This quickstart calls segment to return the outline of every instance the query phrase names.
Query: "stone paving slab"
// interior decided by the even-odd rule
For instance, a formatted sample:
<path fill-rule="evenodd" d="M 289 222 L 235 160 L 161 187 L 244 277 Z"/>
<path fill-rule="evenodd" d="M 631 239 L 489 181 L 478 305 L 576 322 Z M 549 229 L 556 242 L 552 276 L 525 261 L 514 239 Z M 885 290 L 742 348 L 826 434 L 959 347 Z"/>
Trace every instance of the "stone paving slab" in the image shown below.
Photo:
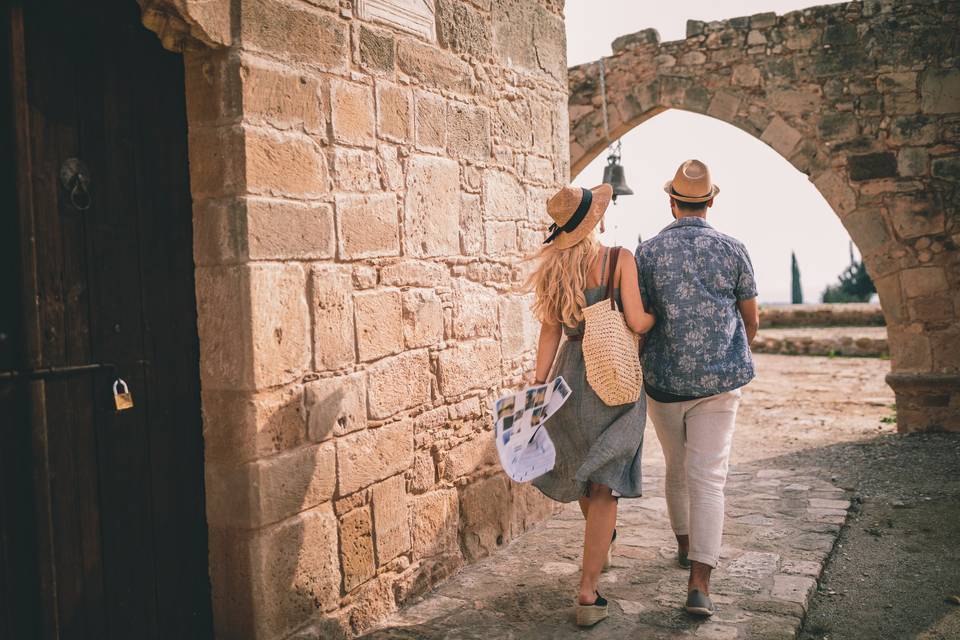
<path fill-rule="evenodd" d="M 614 566 L 601 580 L 601 592 L 611 601 L 611 616 L 591 630 L 579 630 L 572 621 L 584 522 L 575 504 L 490 557 L 468 567 L 412 606 L 406 607 L 364 638 L 375 640 L 538 639 L 593 638 L 680 638 L 745 639 L 794 638 L 817 580 L 845 520 L 851 497 L 817 469 L 783 465 L 783 454 L 894 429 L 880 422 L 893 396 L 882 380 L 889 365 L 881 360 L 812 358 L 757 355 L 758 379 L 745 391 L 727 488 L 727 517 L 720 566 L 714 574 L 713 595 L 719 611 L 709 621 L 698 620 L 682 611 L 687 572 L 674 566 L 675 543 L 667 521 L 661 451 L 652 425 L 648 424 L 644 452 L 644 498 L 621 501 Z"/>
<path fill-rule="evenodd" d="M 611 602 L 611 617 L 589 633 L 602 638 L 777 638 L 794 638 L 816 580 L 844 520 L 849 502 L 847 495 L 823 479 L 795 470 L 765 469 L 755 464 L 733 469 L 728 482 L 727 520 L 720 569 L 716 572 L 712 590 L 719 611 L 710 621 L 700 621 L 680 609 L 685 595 L 686 572 L 674 566 L 675 545 L 669 527 L 662 490 L 662 465 L 647 469 L 644 499 L 622 500 L 618 522 L 619 536 L 612 568 L 602 578 L 601 591 Z M 391 618 L 382 628 L 364 637 L 372 639 L 573 638 L 585 632 L 574 626 L 572 600 L 577 584 L 583 522 L 577 506 L 571 503 L 561 514 L 500 552 L 463 571 L 420 602 Z"/>

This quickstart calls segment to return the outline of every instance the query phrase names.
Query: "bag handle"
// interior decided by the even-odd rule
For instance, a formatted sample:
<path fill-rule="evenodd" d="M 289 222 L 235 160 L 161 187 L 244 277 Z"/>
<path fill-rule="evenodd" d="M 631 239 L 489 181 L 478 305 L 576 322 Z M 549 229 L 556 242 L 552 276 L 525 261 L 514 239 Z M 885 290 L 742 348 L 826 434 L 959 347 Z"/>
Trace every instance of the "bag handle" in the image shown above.
<path fill-rule="evenodd" d="M 613 255 L 611 256 L 610 269 L 606 291 L 606 297 L 610 299 L 611 306 L 611 310 L 617 311 L 616 304 L 613 295 L 615 275 L 620 251 L 619 246 L 612 249 L 608 249 L 608 251 L 613 251 Z"/>

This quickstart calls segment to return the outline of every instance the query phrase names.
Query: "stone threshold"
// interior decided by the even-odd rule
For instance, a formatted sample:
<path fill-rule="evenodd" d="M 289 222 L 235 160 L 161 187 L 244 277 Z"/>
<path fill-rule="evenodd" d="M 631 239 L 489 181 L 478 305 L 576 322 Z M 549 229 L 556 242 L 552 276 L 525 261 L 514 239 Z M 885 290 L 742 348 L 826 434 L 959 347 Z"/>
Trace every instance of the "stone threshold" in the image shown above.
<path fill-rule="evenodd" d="M 645 472 L 645 498 L 621 501 L 614 564 L 601 580 L 601 592 L 611 603 L 611 616 L 592 631 L 595 638 L 676 638 L 692 636 L 712 639 L 794 638 L 800 628 L 820 576 L 849 513 L 850 495 L 819 476 L 816 470 L 769 468 L 761 461 L 732 467 L 727 486 L 726 524 L 720 565 L 714 574 L 712 592 L 718 611 L 710 620 L 700 620 L 682 611 L 687 573 L 675 566 L 675 545 L 667 518 L 662 466 L 651 465 Z M 574 625 L 572 604 L 577 585 L 583 520 L 575 503 L 542 526 L 522 536 L 496 554 L 464 570 L 363 637 L 373 640 L 463 638 L 579 638 L 583 632 Z"/>

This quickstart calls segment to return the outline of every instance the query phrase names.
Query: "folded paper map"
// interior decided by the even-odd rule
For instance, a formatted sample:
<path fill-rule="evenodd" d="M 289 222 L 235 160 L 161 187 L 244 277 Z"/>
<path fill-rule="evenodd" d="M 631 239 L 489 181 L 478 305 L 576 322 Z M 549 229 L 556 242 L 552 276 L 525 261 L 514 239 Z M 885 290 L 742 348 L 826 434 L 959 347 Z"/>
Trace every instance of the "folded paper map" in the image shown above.
<path fill-rule="evenodd" d="M 499 398 L 492 407 L 497 450 L 502 467 L 511 479 L 521 482 L 529 481 L 551 470 L 555 464 L 556 450 L 543 424 L 563 405 L 572 392 L 562 377 L 557 378 L 542 385 L 532 386 Z"/>

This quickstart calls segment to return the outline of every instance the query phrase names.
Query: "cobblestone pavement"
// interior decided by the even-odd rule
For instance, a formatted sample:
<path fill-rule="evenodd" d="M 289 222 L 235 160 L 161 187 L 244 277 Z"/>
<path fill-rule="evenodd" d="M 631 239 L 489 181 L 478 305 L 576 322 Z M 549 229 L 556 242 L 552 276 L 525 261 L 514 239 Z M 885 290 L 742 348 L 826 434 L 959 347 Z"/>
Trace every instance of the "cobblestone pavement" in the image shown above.
<path fill-rule="evenodd" d="M 714 575 L 712 591 L 719 611 L 710 621 L 700 621 L 682 612 L 687 572 L 674 566 L 674 545 L 662 492 L 663 467 L 653 427 L 648 424 L 645 452 L 645 498 L 621 501 L 614 566 L 601 580 L 601 591 L 611 602 L 611 617 L 590 631 L 579 630 L 573 623 L 573 604 L 582 539 L 582 519 L 575 504 L 567 505 L 559 515 L 498 553 L 466 569 L 419 602 L 400 612 L 366 637 L 372 640 L 415 639 L 563 639 L 588 634 L 598 638 L 794 638 L 805 612 L 808 599 L 847 514 L 851 496 L 812 467 L 777 464 L 784 454 L 893 431 L 880 420 L 891 412 L 892 394 L 882 381 L 888 364 L 880 360 L 811 358 L 765 355 L 757 357 L 759 376 L 746 392 L 735 442 L 727 495 L 727 520 L 720 566 Z"/>
<path fill-rule="evenodd" d="M 868 357 L 889 356 L 889 350 L 886 327 L 875 327 L 856 326 L 852 327 L 810 327 L 761 329 L 752 345 L 755 353 L 798 355 L 845 356 Z"/>

